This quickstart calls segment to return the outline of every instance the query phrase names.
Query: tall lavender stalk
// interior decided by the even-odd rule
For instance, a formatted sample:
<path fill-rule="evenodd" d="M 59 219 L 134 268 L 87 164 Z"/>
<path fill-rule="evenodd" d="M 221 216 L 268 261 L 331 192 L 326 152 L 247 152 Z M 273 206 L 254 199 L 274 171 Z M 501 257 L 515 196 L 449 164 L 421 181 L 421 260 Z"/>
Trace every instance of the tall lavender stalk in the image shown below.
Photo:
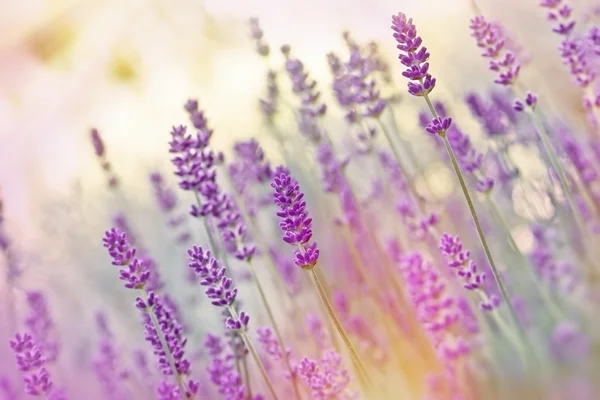
<path fill-rule="evenodd" d="M 368 385 L 372 385 L 369 375 L 333 307 L 322 284 L 316 271 L 319 253 L 316 242 L 311 243 L 312 233 L 312 218 L 310 218 L 306 209 L 306 203 L 303 199 L 304 195 L 301 191 L 296 180 L 287 173 L 283 172 L 274 176 L 271 185 L 274 190 L 274 202 L 281 210 L 276 214 L 280 219 L 280 227 L 284 233 L 283 241 L 297 248 L 293 262 L 299 267 L 309 272 L 311 279 L 328 314 L 345 344 L 359 373 L 366 381 Z"/>
<path fill-rule="evenodd" d="M 150 343 L 157 358 L 159 368 L 165 376 L 173 376 L 181 397 L 186 400 L 193 399 L 198 389 L 198 383 L 190 379 L 186 383 L 183 379 L 190 374 L 190 362 L 185 358 L 184 347 L 187 340 L 182 336 L 183 330 L 174 317 L 160 296 L 148 288 L 151 281 L 152 272 L 148 260 L 136 257 L 136 249 L 130 246 L 125 233 L 113 228 L 106 232 L 103 241 L 104 245 L 112 259 L 112 264 L 121 268 L 120 270 L 119 279 L 125 282 L 125 287 L 138 292 L 135 302 L 135 307 L 141 311 L 144 319 L 145 339 Z M 163 380 L 163 384 L 169 384 Z"/>
<path fill-rule="evenodd" d="M 250 319 L 249 315 L 242 311 L 238 313 L 234 307 L 238 289 L 233 285 L 233 281 L 225 275 L 226 269 L 213 257 L 209 251 L 197 246 L 193 246 L 188 252 L 189 260 L 189 267 L 194 270 L 200 279 L 200 285 L 207 287 L 205 293 L 213 306 L 220 307 L 224 307 L 230 315 L 226 320 L 225 325 L 226 329 L 233 331 L 238 332 L 255 361 L 273 399 L 277 400 L 278 398 L 272 383 L 262 362 L 253 344 L 249 338 L 247 332 L 248 324 Z"/>
<path fill-rule="evenodd" d="M 526 342 L 526 335 L 518 319 L 491 252 L 468 188 L 462 173 L 456 156 L 448 139 L 446 133 L 450 126 L 452 121 L 450 117 L 440 117 L 434 107 L 428 95 L 435 86 L 437 80 L 428 73 L 429 67 L 428 59 L 430 55 L 426 47 L 422 46 L 422 39 L 417 35 L 417 31 L 411 17 L 409 20 L 404 13 L 392 16 L 392 28 L 394 37 L 398 43 L 397 47 L 400 51 L 399 59 L 406 68 L 402 75 L 409 79 L 408 86 L 408 91 L 411 95 L 424 98 L 433 118 L 426 128 L 427 132 L 442 139 L 453 168 L 460 185 L 485 254 L 488 260 L 493 275 L 509 311 L 512 321 L 520 335 L 522 340 Z"/>

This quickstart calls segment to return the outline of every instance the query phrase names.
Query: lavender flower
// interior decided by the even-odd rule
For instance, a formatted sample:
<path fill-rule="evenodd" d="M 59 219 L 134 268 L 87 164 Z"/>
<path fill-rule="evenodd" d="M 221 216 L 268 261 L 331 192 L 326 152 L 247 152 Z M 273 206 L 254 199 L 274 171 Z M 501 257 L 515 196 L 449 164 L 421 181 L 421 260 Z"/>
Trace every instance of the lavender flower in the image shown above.
<path fill-rule="evenodd" d="M 41 292 L 37 291 L 27 292 L 27 303 L 31 312 L 25 317 L 25 325 L 28 329 L 28 331 L 34 338 L 41 351 L 45 354 L 46 362 L 53 362 L 57 359 L 59 351 L 59 343 L 51 337 L 53 332 L 54 326 L 52 319 L 49 313 L 45 297 Z"/>
<path fill-rule="evenodd" d="M 430 55 L 426 47 L 422 46 L 422 41 L 421 37 L 417 36 L 417 31 L 412 19 L 407 19 L 406 14 L 400 13 L 397 15 L 392 16 L 392 25 L 393 35 L 398 44 L 396 48 L 400 50 L 399 60 L 406 68 L 402 75 L 409 79 L 408 88 L 409 93 L 415 96 L 423 96 L 429 94 L 435 86 L 436 79 L 429 74 L 429 65 L 428 60 Z"/>
<path fill-rule="evenodd" d="M 108 184 L 110 188 L 116 188 L 119 183 L 118 179 L 114 173 L 111 165 L 107 158 L 105 145 L 99 132 L 96 128 L 92 128 L 90 132 L 90 137 L 95 153 L 99 160 L 102 168 L 108 177 Z"/>
<path fill-rule="evenodd" d="M 259 191 L 261 187 L 255 187 L 271 180 L 272 170 L 270 163 L 265 158 L 264 150 L 254 138 L 247 141 L 238 141 L 234 145 L 235 160 L 228 165 L 228 172 L 235 190 L 242 198 L 249 215 L 253 217 L 257 214 L 258 208 L 266 203 L 259 194 L 258 197 L 254 192 Z"/>
<path fill-rule="evenodd" d="M 327 108 L 326 104 L 320 101 L 320 93 L 316 88 L 316 81 L 310 78 L 304 67 L 303 63 L 299 59 L 290 57 L 290 47 L 285 45 L 280 49 L 286 58 L 285 68 L 292 84 L 292 90 L 300 98 L 300 103 L 296 117 L 300 131 L 312 142 L 319 142 L 323 135 L 316 119 L 326 114 Z"/>
<path fill-rule="evenodd" d="M 273 123 L 273 119 L 277 111 L 279 100 L 279 91 L 276 78 L 277 78 L 276 72 L 270 69 L 267 74 L 267 97 L 259 100 L 259 105 L 262 112 L 270 123 Z"/>
<path fill-rule="evenodd" d="M 328 350 L 318 362 L 305 357 L 301 359 L 297 367 L 299 376 L 310 389 L 312 398 L 316 400 L 327 400 L 333 398 L 344 400 L 356 399 L 356 394 L 350 391 L 349 387 L 351 382 L 349 373 L 342 365 L 343 360 L 340 354 L 332 350 Z"/>
<path fill-rule="evenodd" d="M 449 267 L 454 271 L 457 276 L 463 280 L 463 287 L 468 290 L 475 291 L 482 297 L 480 304 L 480 308 L 485 311 L 490 311 L 498 307 L 500 303 L 500 298 L 494 294 L 488 297 L 483 286 L 486 279 L 486 273 L 478 271 L 475 261 L 471 259 L 470 252 L 464 249 L 461 241 L 458 236 L 453 237 L 444 232 L 440 240 L 440 249 L 447 261 Z"/>
<path fill-rule="evenodd" d="M 265 57 L 269 55 L 269 48 L 268 44 L 264 40 L 264 34 L 262 30 L 259 25 L 259 21 L 258 18 L 250 18 L 249 21 L 251 37 L 256 43 L 256 50 L 258 54 Z"/>
<path fill-rule="evenodd" d="M 131 247 L 125 233 L 113 228 L 106 232 L 103 242 L 113 260 L 111 264 L 121 267 L 120 274 L 120 279 L 125 281 L 125 287 L 129 289 L 136 289 L 144 294 L 135 298 L 136 308 L 142 311 L 146 341 L 150 343 L 157 358 L 158 366 L 162 373 L 167 376 L 175 376 L 179 396 L 189 400 L 194 397 L 198 389 L 198 383 L 190 379 L 185 383 L 182 379 L 190 374 L 190 363 L 185 356 L 184 348 L 187 341 L 183 333 L 183 328 L 177 320 L 162 298 L 148 287 L 150 272 L 148 264 L 136 257 L 136 249 Z"/>
<path fill-rule="evenodd" d="M 97 328 L 100 338 L 98 345 L 98 353 L 93 361 L 93 365 L 96 376 L 103 389 L 106 396 L 112 400 L 124 400 L 128 398 L 128 395 L 122 386 L 129 377 L 129 371 L 120 367 L 119 354 L 114 344 L 114 339 L 112 334 L 108 327 L 104 314 L 97 314 L 96 319 Z"/>
<path fill-rule="evenodd" d="M 513 84 L 518 77 L 520 69 L 520 65 L 515 54 L 512 51 L 506 50 L 505 45 L 506 40 L 502 29 L 497 25 L 486 21 L 484 17 L 479 16 L 472 19 L 470 27 L 472 31 L 472 35 L 476 40 L 478 47 L 484 49 L 482 56 L 490 59 L 489 64 L 490 70 L 499 73 L 494 82 L 501 85 L 509 86 Z"/>
<path fill-rule="evenodd" d="M 294 262 L 297 266 L 307 270 L 313 269 L 318 261 L 319 253 L 316 242 L 311 243 L 312 233 L 312 220 L 308 215 L 306 208 L 306 202 L 303 200 L 304 194 L 300 192 L 299 186 L 296 180 L 286 173 L 282 173 L 274 176 L 271 186 L 274 190 L 274 202 L 281 210 L 276 214 L 280 219 L 280 227 L 284 233 L 283 241 L 293 246 L 297 246 Z"/>
<path fill-rule="evenodd" d="M 189 268 L 193 269 L 200 279 L 200 285 L 207 287 L 205 293 L 211 301 L 211 304 L 217 307 L 227 307 L 231 312 L 232 306 L 236 299 L 238 289 L 233 286 L 233 281 L 225 275 L 227 269 L 220 265 L 218 261 L 213 257 L 209 251 L 197 246 L 193 246 L 188 252 L 189 260 Z M 232 315 L 228 317 L 225 324 L 228 329 L 240 331 L 247 328 L 249 321 L 249 316 L 243 311 L 236 315 Z"/>
<path fill-rule="evenodd" d="M 17 368 L 23 375 L 23 381 L 25 385 L 25 392 L 29 395 L 37 397 L 44 397 L 52 400 L 67 399 L 59 390 L 54 390 L 54 383 L 46 366 L 47 360 L 41 349 L 34 341 L 33 337 L 27 333 L 17 333 L 14 338 L 10 341 L 10 345 L 16 356 Z"/>

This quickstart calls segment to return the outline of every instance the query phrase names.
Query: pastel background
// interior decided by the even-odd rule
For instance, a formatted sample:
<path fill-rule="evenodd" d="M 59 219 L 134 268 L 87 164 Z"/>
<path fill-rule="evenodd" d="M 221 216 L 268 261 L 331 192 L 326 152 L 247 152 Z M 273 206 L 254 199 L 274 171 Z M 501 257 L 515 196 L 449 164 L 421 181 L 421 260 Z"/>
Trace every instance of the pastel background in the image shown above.
<path fill-rule="evenodd" d="M 45 294 L 61 350 L 52 377 L 67 389 L 68 399 L 103 398 L 91 361 L 97 351 L 96 312 L 106 313 L 126 364 L 133 364 L 133 350 L 145 347 L 142 324 L 129 292 L 123 288 L 101 242 L 116 213 L 124 213 L 140 240 L 152 253 L 168 289 L 193 327 L 186 351 L 196 357 L 198 375 L 205 370 L 204 333 L 222 330 L 222 320 L 202 297 L 203 289 L 185 281 L 185 247 L 175 245 L 175 234 L 166 227 L 167 217 L 160 212 L 148 178 L 151 171 L 163 174 L 169 187 L 178 190 L 168 146 L 172 125 L 190 124 L 183 106 L 188 98 L 197 99 L 215 131 L 210 145 L 230 159 L 234 142 L 256 137 L 273 167 L 286 161 L 258 108 L 258 97 L 265 95 L 267 64 L 256 52 L 248 26 L 249 17 L 258 17 L 272 52 L 271 67 L 281 69 L 284 59 L 278 48 L 287 43 L 319 85 L 323 100 L 330 104 L 327 122 L 332 136 L 343 138 L 346 130 L 342 111 L 335 105 L 326 53 L 346 51 L 341 32 L 348 31 L 359 42 L 377 41 L 402 96 L 395 118 L 416 157 L 432 161 L 415 175 L 415 183 L 441 215 L 462 226 L 473 253 L 484 261 L 450 164 L 437 158 L 417 119 L 425 103 L 407 95 L 389 17 L 401 11 L 412 17 L 431 54 L 431 71 L 438 80 L 434 98 L 445 103 L 477 148 L 487 153 L 491 144 L 462 100 L 466 92 L 492 89 L 494 76 L 469 33 L 469 20 L 480 12 L 491 20 L 499 21 L 532 59 L 518 79 L 537 94 L 548 116 L 556 116 L 569 127 L 576 140 L 586 141 L 590 136 L 578 86 L 574 85 L 556 49 L 560 41 L 537 2 L 445 0 L 342 0 L 303 1 L 229 0 L 0 0 L 0 189 L 2 230 L 10 239 L 13 258 L 0 257 L 0 265 L 8 276 L 11 262 L 19 263 L 18 280 L 4 279 L 0 288 L 0 375 L 20 383 L 8 341 L 28 311 L 26 292 L 37 289 Z M 525 145 L 514 147 L 513 159 L 525 176 L 504 198 L 503 208 L 511 214 L 511 231 L 521 251 L 529 255 L 536 243 L 529 225 L 548 220 L 555 210 L 535 193 L 533 180 L 548 173 L 541 154 Z M 361 399 L 421 399 L 429 369 L 441 368 L 433 355 L 412 355 L 409 349 L 427 341 L 423 335 L 398 337 L 396 346 L 370 349 L 369 368 L 377 363 L 377 351 L 399 358 L 398 365 L 378 373 L 377 386 L 393 380 L 390 391 L 373 391 Z M 597 369 L 584 372 L 560 366 L 551 372 L 566 377 L 551 394 L 517 376 L 477 380 L 466 391 L 466 398 L 586 398 Z M 318 193 L 320 183 L 299 179 L 306 189 L 322 254 L 329 265 L 351 264 L 352 254 L 332 238 L 336 232 Z M 270 324 L 242 265 L 235 265 L 245 309 L 251 313 L 253 326 Z M 111 190 L 89 140 L 92 127 L 100 131 L 113 170 L 120 180 L 119 191 Z M 591 0 L 572 1 L 578 22 L 597 25 L 599 4 Z M 290 309 L 274 300 L 276 317 L 290 336 L 303 318 L 290 319 Z M 360 198 L 367 197 L 376 178 L 353 166 L 349 170 L 361 184 Z M 261 219 L 266 239 L 281 239 L 273 212 Z M 207 238 L 202 225 L 191 217 L 187 222 L 195 244 L 206 246 Z M 293 115 L 282 115 L 277 124 L 286 135 L 299 135 Z M 398 224 L 383 220 L 395 213 L 393 206 L 372 218 L 382 223 L 381 231 L 390 235 Z M 318 358 L 307 337 L 286 344 L 309 357 Z M 339 279 L 334 267 L 326 274 L 333 291 L 346 291 L 347 276 Z M 194 199 L 192 194 L 177 190 L 178 212 L 185 216 Z M 270 297 L 281 292 L 262 265 L 258 275 L 265 281 Z M 309 147 L 290 145 L 300 169 Z M 139 378 L 129 388 L 132 398 L 155 398 L 139 388 Z M 254 369 L 250 381 L 270 400 L 260 376 Z M 369 309 L 348 290 L 346 294 L 366 316 Z M 210 387 L 199 399 L 226 399 Z M 592 336 L 598 329 L 592 318 L 582 330 Z M 379 284 L 389 278 L 379 274 L 373 280 Z M 398 323 L 383 311 L 381 319 Z M 555 213 L 568 219 L 569 209 Z M 306 305 L 315 298 L 293 300 Z M 435 252 L 438 246 L 429 244 L 426 251 Z M 592 247 L 598 237 L 589 233 Z M 353 368 L 345 354 L 346 368 Z M 552 331 L 550 324 L 539 331 Z M 367 216 L 375 211 L 365 206 Z M 311 398 L 307 388 L 303 398 Z"/>

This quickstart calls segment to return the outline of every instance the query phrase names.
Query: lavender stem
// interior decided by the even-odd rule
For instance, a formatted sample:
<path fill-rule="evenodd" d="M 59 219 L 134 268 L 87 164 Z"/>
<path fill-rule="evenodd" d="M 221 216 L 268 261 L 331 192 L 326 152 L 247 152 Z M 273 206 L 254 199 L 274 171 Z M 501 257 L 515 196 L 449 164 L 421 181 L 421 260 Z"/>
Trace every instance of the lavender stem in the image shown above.
<path fill-rule="evenodd" d="M 257 352 L 249 338 L 245 330 L 241 330 L 239 333 L 246 346 L 250 352 L 255 361 L 264 380 L 266 384 L 268 389 L 274 400 L 278 400 L 279 399 L 275 391 L 272 383 L 261 361 Z M 240 319 L 235 309 L 231 305 L 227 305 L 227 309 L 231 316 L 235 321 Z"/>
<path fill-rule="evenodd" d="M 368 374 L 366 369 L 338 317 L 333 306 L 328 298 L 325 290 L 315 270 L 319 266 L 316 266 L 309 270 L 310 275 L 321 300 L 330 318 L 334 324 L 338 332 L 349 351 L 354 364 L 362 378 L 365 379 L 368 386 L 372 387 L 372 382 Z"/>

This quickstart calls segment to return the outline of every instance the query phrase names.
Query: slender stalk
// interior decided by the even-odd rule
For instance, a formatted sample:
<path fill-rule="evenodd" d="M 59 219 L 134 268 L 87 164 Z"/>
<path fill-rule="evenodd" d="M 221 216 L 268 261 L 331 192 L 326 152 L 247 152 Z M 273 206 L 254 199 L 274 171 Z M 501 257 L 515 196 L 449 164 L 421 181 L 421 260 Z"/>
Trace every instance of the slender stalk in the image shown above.
<path fill-rule="evenodd" d="M 147 315 L 150 317 L 151 321 L 159 339 L 160 344 L 163 349 L 171 370 L 174 376 L 182 398 L 188 400 L 187 391 L 183 382 L 182 381 L 181 376 L 177 371 L 176 366 L 169 348 L 161 328 L 155 315 L 152 307 L 150 310 L 146 310 Z M 144 299 L 147 305 L 147 298 L 146 293 L 142 291 Z"/>
<path fill-rule="evenodd" d="M 266 384 L 268 389 L 274 400 L 278 400 L 279 398 L 276 393 L 274 389 L 273 385 L 261 361 L 257 352 L 249 338 L 245 330 L 238 332 L 252 356 Z M 236 311 L 232 305 L 228 305 L 227 308 L 232 318 L 238 320 L 239 317 Z"/>
<path fill-rule="evenodd" d="M 330 318 L 334 324 L 338 332 L 349 351 L 352 359 L 358 371 L 367 382 L 368 385 L 372 387 L 372 383 L 366 369 L 341 323 L 337 315 L 333 306 L 328 298 L 325 290 L 315 270 L 319 266 L 316 266 L 312 269 L 308 271 L 317 290 L 320 298 Z"/>
<path fill-rule="evenodd" d="M 207 235 L 209 240 L 209 244 L 214 256 L 217 258 L 218 256 L 218 249 L 216 245 L 212 234 L 212 230 L 210 228 L 208 220 L 208 217 L 204 217 L 206 218 L 203 218 L 203 224 Z M 197 190 L 194 190 L 194 194 L 196 202 L 199 208 L 200 206 L 201 208 L 201 203 L 199 195 Z"/>
<path fill-rule="evenodd" d="M 481 243 L 492 272 L 492 274 L 499 288 L 504 301 L 507 306 L 512 322 L 517 330 L 523 342 L 527 341 L 525 332 L 519 321 L 515 310 L 510 300 L 506 289 L 503 283 L 486 239 L 469 191 L 453 150 L 447 137 L 445 131 L 441 131 L 439 135 L 442 139 L 451 162 L 452 166 L 457 177 L 474 223 Z M 438 116 L 428 96 L 425 94 L 424 98 L 434 118 L 437 118 Z"/>
<path fill-rule="evenodd" d="M 247 389 L 248 395 L 248 399 L 252 399 L 252 392 L 250 379 L 249 370 L 246 360 L 246 356 L 242 357 L 242 362 L 241 367 L 243 371 L 244 381 L 245 384 Z"/>
<path fill-rule="evenodd" d="M 258 278 L 256 269 L 253 264 L 251 260 L 248 260 L 248 264 L 262 300 L 264 306 L 267 312 L 270 321 L 274 329 L 281 347 L 282 347 L 282 355 L 287 368 L 291 374 L 294 391 L 296 400 L 301 398 L 297 384 L 297 380 L 294 375 L 291 366 L 287 352 L 287 348 L 284 341 L 280 330 L 277 324 L 273 313 L 268 301 L 263 287 Z"/>
<path fill-rule="evenodd" d="M 523 339 L 525 339 L 525 335 L 519 322 L 516 313 L 510 301 L 508 294 L 500 276 L 500 274 L 497 268 L 486 239 L 468 189 L 465 182 L 454 153 L 447 138 L 442 136 L 443 141 L 458 179 L 466 201 L 474 223 L 485 254 L 488 261 L 494 278 L 498 286 L 506 304 L 514 324 L 518 331 L 522 333 Z"/>

